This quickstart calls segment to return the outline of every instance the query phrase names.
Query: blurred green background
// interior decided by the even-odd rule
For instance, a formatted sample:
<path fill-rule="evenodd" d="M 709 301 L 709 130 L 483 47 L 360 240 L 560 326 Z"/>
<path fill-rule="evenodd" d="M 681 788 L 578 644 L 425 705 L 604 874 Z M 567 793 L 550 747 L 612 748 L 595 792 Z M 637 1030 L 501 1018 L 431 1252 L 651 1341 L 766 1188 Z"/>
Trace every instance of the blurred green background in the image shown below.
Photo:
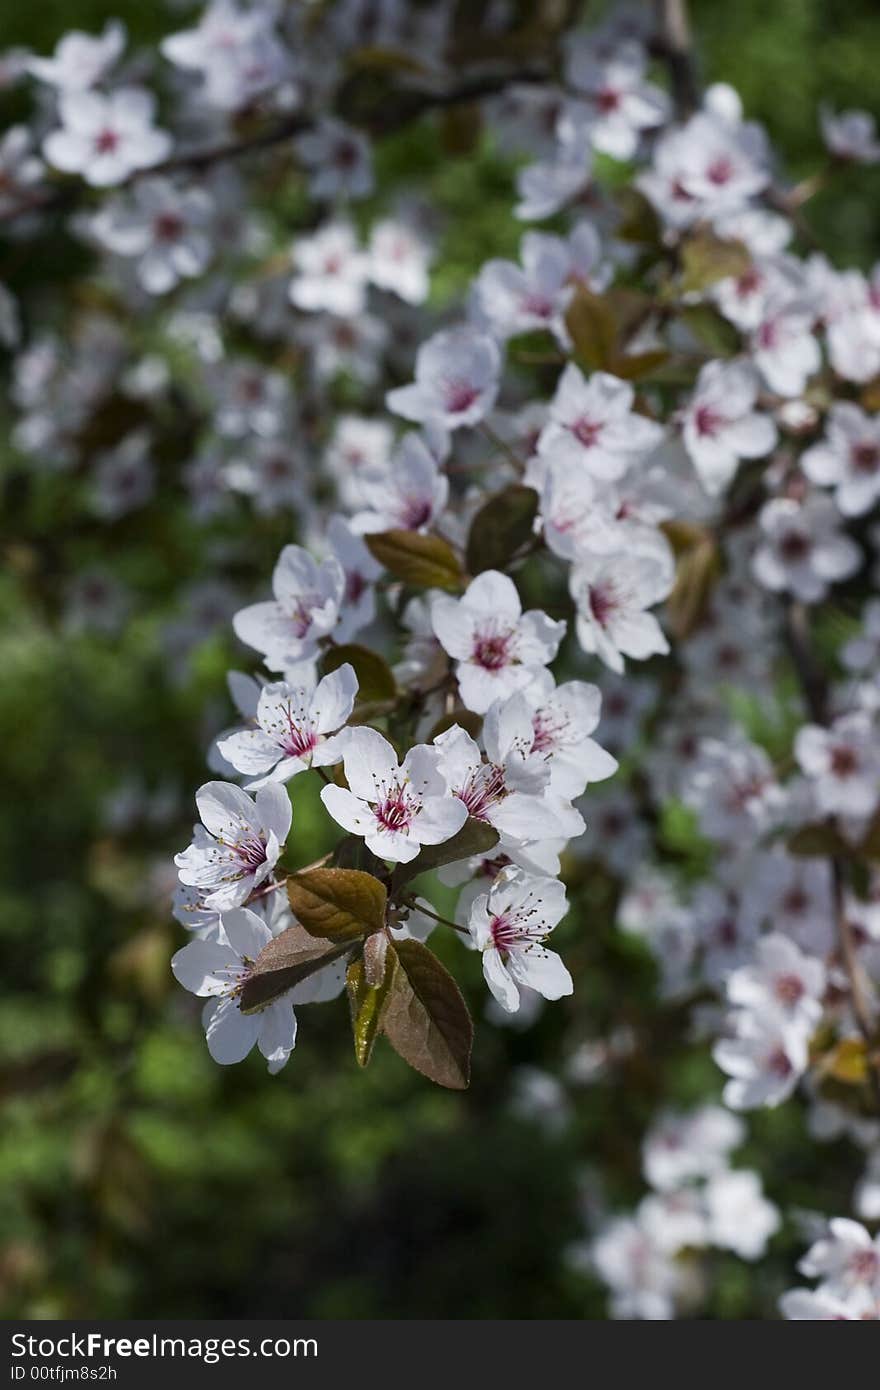
<path fill-rule="evenodd" d="M 219 637 L 199 647 L 186 681 L 170 679 L 161 636 L 183 586 L 214 571 L 183 510 L 153 507 L 112 529 L 81 525 L 61 481 L 27 476 L 5 449 L 0 586 L 0 737 L 4 753 L 0 816 L 0 911 L 4 996 L 0 1025 L 0 1308 L 28 1316 L 599 1317 L 606 1306 L 601 1287 L 567 1267 L 563 1251 L 581 1236 L 584 1174 L 599 1171 L 611 1206 L 632 1206 L 642 1193 L 637 1145 L 659 1101 L 690 1104 L 719 1091 L 716 1071 L 673 1010 L 657 1010 L 648 957 L 612 929 L 613 886 L 599 871 L 588 874 L 560 941 L 579 983 L 574 999 L 547 1011 L 532 1031 L 498 1030 L 481 1018 L 486 1003 L 477 961 L 451 945 L 478 1021 L 473 1088 L 464 1097 L 434 1090 L 381 1047 L 366 1075 L 356 1069 L 347 1035 L 345 1002 L 301 1012 L 298 1048 L 283 1075 L 271 1079 L 256 1055 L 237 1068 L 220 1069 L 206 1055 L 195 1002 L 172 984 L 167 960 L 185 938 L 167 914 L 160 868 L 187 841 L 193 790 L 204 778 L 205 706 L 225 712 L 224 672 L 243 660 Z M 821 163 L 816 102 L 877 109 L 880 21 L 874 0 L 699 0 L 691 6 L 704 78 L 737 85 L 749 113 L 765 122 L 793 177 Z M 462 286 L 486 256 L 512 253 L 522 230 L 512 221 L 510 171 L 485 147 L 454 163 L 424 131 L 397 140 L 383 156 L 398 179 L 411 166 L 448 218 L 440 292 Z M 843 1209 L 856 1171 L 847 1149 L 809 1152 L 796 1115 L 784 1111 L 756 1121 L 750 1154 L 782 1205 Z M 570 1119 L 562 1128 L 516 1114 L 510 1103 L 521 1065 L 554 1071 L 578 1043 L 623 1024 L 635 1029 L 640 1053 L 606 1082 L 569 1091 Z M 135 40 L 149 40 L 178 22 L 161 7 L 124 0 L 41 0 L 39 7 L 4 6 L 0 43 L 48 50 L 69 27 L 96 29 L 110 15 L 122 16 Z M 64 636 L 58 621 L 66 585 L 79 564 L 105 559 L 139 593 L 139 611 L 118 640 Z M 878 175 L 853 172 L 808 208 L 819 238 L 844 262 L 870 263 L 877 251 Z M 785 1230 L 761 1273 L 719 1254 L 709 1312 L 716 1317 L 766 1316 L 776 1292 L 790 1281 L 799 1238 Z M 22 265 L 21 248 L 0 247 L 0 276 L 53 286 L 74 271 L 76 253 L 67 242 Z M 170 812 L 108 829 L 106 798 L 134 777 L 153 793 L 171 783 Z M 257 521 L 237 579 L 263 582 L 287 533 L 284 522 Z M 297 783 L 295 825 L 301 863 L 320 853 L 329 829 L 318 804 Z"/>

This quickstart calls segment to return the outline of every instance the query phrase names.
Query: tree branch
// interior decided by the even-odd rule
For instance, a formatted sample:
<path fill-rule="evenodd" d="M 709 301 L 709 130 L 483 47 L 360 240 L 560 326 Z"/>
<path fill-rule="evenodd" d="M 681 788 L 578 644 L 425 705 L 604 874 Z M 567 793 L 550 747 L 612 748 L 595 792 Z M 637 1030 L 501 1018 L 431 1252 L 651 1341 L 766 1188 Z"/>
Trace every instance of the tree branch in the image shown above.
<path fill-rule="evenodd" d="M 352 122 L 374 136 L 380 136 L 401 128 L 430 111 L 447 109 L 498 94 L 511 84 L 539 83 L 548 80 L 549 74 L 542 68 L 526 67 L 465 80 L 446 90 L 399 89 L 381 108 L 354 118 Z M 286 142 L 314 128 L 315 119 L 296 112 L 249 136 L 177 153 L 156 165 L 134 170 L 129 176 L 107 191 L 112 193 L 135 184 L 144 178 L 173 174 L 182 170 L 196 171 L 243 158 Z M 0 215 L 0 224 L 34 212 L 57 210 L 76 202 L 88 187 L 81 181 L 53 189 L 41 190 L 23 197 L 18 204 Z M 339 112 L 342 119 L 348 119 L 344 109 Z"/>
<path fill-rule="evenodd" d="M 832 873 L 835 925 L 841 959 L 848 979 L 853 1013 L 866 1046 L 866 1057 L 869 1082 L 876 1106 L 880 1111 L 880 1058 L 877 1053 L 878 1041 L 871 1003 L 866 987 L 865 974 L 858 956 L 857 945 L 845 911 L 843 898 L 844 882 L 843 864 L 833 856 L 830 860 Z M 790 599 L 786 605 L 784 634 L 786 643 L 810 717 L 816 723 L 826 727 L 830 721 L 827 679 L 816 661 L 811 642 L 808 611 L 802 603 Z"/>
<path fill-rule="evenodd" d="M 657 56 L 665 61 L 669 71 L 673 98 L 677 115 L 680 120 L 686 119 L 696 111 L 700 104 L 700 88 L 693 51 L 686 0 L 655 0 L 657 31 L 652 47 Z"/>

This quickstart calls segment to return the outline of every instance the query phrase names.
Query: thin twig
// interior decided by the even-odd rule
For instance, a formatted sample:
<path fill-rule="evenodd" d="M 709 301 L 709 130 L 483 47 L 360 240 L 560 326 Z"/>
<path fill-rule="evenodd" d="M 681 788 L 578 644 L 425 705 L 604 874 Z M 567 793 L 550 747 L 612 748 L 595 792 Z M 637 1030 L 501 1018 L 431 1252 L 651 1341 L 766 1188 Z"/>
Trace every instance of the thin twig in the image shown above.
<path fill-rule="evenodd" d="M 417 902 L 413 899 L 407 899 L 404 904 L 412 910 L 420 913 L 462 934 L 469 935 L 467 928 L 455 923 Z"/>
<path fill-rule="evenodd" d="M 288 879 L 286 876 L 284 879 L 271 882 L 261 887 L 253 892 L 248 899 L 249 904 L 283 888 L 287 885 Z"/>
<path fill-rule="evenodd" d="M 516 452 L 484 419 L 478 427 L 490 444 L 507 458 L 521 474 L 525 472 L 526 465 Z"/>

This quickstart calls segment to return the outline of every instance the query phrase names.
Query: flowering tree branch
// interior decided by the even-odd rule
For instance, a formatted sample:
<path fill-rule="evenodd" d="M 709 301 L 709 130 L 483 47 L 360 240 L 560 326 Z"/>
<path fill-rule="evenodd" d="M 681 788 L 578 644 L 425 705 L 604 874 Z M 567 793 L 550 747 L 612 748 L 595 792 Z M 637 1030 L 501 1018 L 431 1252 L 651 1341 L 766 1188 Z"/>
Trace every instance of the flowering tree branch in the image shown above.
<path fill-rule="evenodd" d="M 672 0 L 582 31 L 570 4 L 510 31 L 504 6 L 474 21 L 467 6 L 381 6 L 380 68 L 361 81 L 346 17 L 322 4 L 301 29 L 291 7 L 211 2 L 191 28 L 165 36 L 154 72 L 164 100 L 116 70 L 127 39 L 117 25 L 26 62 L 50 97 L 0 141 L 0 219 L 52 235 L 60 211 L 88 269 L 50 317 L 28 285 L 0 293 L 0 333 L 13 350 L 8 394 L 14 443 L 41 521 L 47 496 L 60 518 L 49 547 L 10 554 L 67 633 L 113 643 L 137 611 L 138 539 L 166 569 L 175 613 L 145 613 L 166 683 L 187 687 L 203 640 L 235 637 L 252 669 L 229 671 L 230 709 L 212 739 L 192 837 L 175 856 L 174 917 L 189 934 L 170 964 L 179 985 L 202 999 L 207 1050 L 224 1067 L 259 1051 L 273 1075 L 294 1055 L 301 1012 L 345 994 L 356 1066 L 388 1047 L 423 1078 L 455 1091 L 470 1083 L 477 959 L 494 1018 L 528 1021 L 548 1005 L 591 1036 L 554 1079 L 609 1073 L 632 1063 L 646 1199 L 629 1217 L 604 1212 L 585 1249 L 621 1316 L 667 1317 L 689 1306 L 680 1256 L 713 1246 L 756 1260 L 782 1219 L 754 1172 L 729 1165 L 751 1111 L 790 1103 L 866 1148 L 863 1098 L 880 1095 L 873 990 L 880 973 L 880 748 L 876 683 L 880 622 L 866 561 L 880 511 L 880 280 L 797 251 L 809 181 L 778 194 L 769 140 L 725 86 L 700 93 L 685 4 Z M 488 251 L 435 272 L 475 197 L 434 206 L 442 179 L 399 176 L 386 137 L 431 113 L 462 106 L 474 131 L 512 155 L 492 166 L 524 232 L 516 260 Z M 641 1134 L 644 1095 L 663 1094 L 662 1058 L 631 1053 L 661 1031 L 668 1050 L 712 1052 L 718 1099 L 685 1116 L 662 1111 Z M 880 1315 L 868 1233 L 851 1221 L 810 1267 L 860 1269 L 805 1297 L 834 1316 Z M 822 116 L 833 161 L 880 162 L 874 123 L 861 112 Z M 275 148 L 296 164 L 309 210 L 296 229 L 257 156 Z M 840 586 L 864 604 L 854 633 L 817 646 L 813 617 Z M 632 963 L 639 949 L 654 958 L 661 1030 L 641 1021 Z M 566 1006 L 589 971 L 607 972 L 604 1027 Z M 777 674 L 787 650 L 807 716 L 794 732 Z M 475 952 L 447 964 L 430 939 L 439 923 Z M 181 144 L 195 117 L 220 135 L 194 150 Z M 304 821 L 327 851 L 302 868 Z M 499 60 L 466 62 L 467 41 Z M 421 46 L 420 86 L 406 77 Z"/>

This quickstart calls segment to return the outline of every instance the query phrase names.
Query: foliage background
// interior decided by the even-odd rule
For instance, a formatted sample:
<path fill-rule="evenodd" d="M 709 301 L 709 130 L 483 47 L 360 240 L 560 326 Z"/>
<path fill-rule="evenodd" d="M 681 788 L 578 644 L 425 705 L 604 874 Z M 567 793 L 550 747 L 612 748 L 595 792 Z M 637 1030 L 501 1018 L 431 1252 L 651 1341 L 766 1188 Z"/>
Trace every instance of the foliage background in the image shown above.
<path fill-rule="evenodd" d="M 593 869 L 560 941 L 579 982 L 574 999 L 553 1008 L 527 1033 L 478 1026 L 473 1088 L 465 1097 L 435 1091 L 383 1048 L 365 1075 L 357 1072 L 346 1033 L 344 1003 L 303 1012 L 298 1050 L 282 1077 L 271 1079 L 257 1056 L 237 1068 L 219 1069 L 207 1058 L 193 1001 L 171 981 L 167 960 L 183 938 L 150 874 L 188 839 L 192 790 L 204 779 L 205 705 L 223 710 L 225 669 L 242 658 L 218 639 L 204 644 L 185 685 L 170 680 L 159 637 L 181 584 L 213 572 L 181 509 L 149 508 L 111 529 L 83 526 L 58 479 L 33 477 L 0 445 L 0 745 L 4 751 L 0 823 L 0 932 L 4 1002 L 0 1019 L 0 1305 L 4 1314 L 46 1317 L 600 1317 L 603 1290 L 565 1264 L 565 1247 L 581 1236 L 584 1172 L 602 1172 L 610 1205 L 632 1206 L 641 1194 L 638 1141 L 659 1100 L 689 1104 L 719 1092 L 716 1070 L 685 1038 L 680 1019 L 652 1003 L 652 968 L 638 948 L 612 930 L 613 884 Z M 794 178 L 819 166 L 816 102 L 879 109 L 880 23 L 873 0 L 695 0 L 691 7 L 704 78 L 734 83 L 749 113 L 765 122 Z M 426 189 L 447 217 L 437 301 L 460 289 L 487 256 L 513 253 L 522 229 L 512 220 L 510 171 L 486 143 L 452 161 L 431 126 L 396 138 L 382 154 L 382 178 Z M 747 1158 L 762 1170 L 770 1196 L 785 1208 L 845 1210 L 856 1170 L 843 1145 L 815 1152 L 786 1108 L 755 1119 Z M 510 1102 L 519 1066 L 556 1070 L 575 1043 L 625 1023 L 637 1030 L 640 1053 L 607 1083 L 571 1090 L 572 1122 L 559 1132 L 513 1113 Z M 22 44 L 45 52 L 71 26 L 95 30 L 111 14 L 124 18 L 135 40 L 149 40 L 178 22 L 161 7 L 128 0 L 42 0 L 39 6 L 7 6 L 0 18 L 0 48 Z M 142 613 L 114 643 L 62 635 L 58 602 L 71 571 L 106 558 L 139 593 Z M 857 172 L 809 206 L 810 222 L 838 260 L 869 265 L 878 253 L 878 171 Z M 774 1295 L 789 1283 L 801 1237 L 786 1227 L 760 1271 L 718 1254 L 709 1313 L 717 1319 L 772 1315 Z M 0 245 L 0 278 L 30 286 L 50 308 L 83 259 L 70 241 L 57 237 L 45 246 Z M 154 789 L 171 777 L 178 810 L 168 824 L 113 837 L 101 812 L 108 794 L 134 773 Z M 318 803 L 305 806 L 297 783 L 295 830 L 303 863 L 321 853 L 328 827 Z M 266 577 L 287 526 L 257 520 L 243 577 Z M 479 1019 L 485 998 L 476 962 L 457 951 L 456 968 Z M 689 859 L 687 827 L 664 826 L 669 855 Z M 17 96 L 0 109 L 0 124 L 21 114 Z"/>

